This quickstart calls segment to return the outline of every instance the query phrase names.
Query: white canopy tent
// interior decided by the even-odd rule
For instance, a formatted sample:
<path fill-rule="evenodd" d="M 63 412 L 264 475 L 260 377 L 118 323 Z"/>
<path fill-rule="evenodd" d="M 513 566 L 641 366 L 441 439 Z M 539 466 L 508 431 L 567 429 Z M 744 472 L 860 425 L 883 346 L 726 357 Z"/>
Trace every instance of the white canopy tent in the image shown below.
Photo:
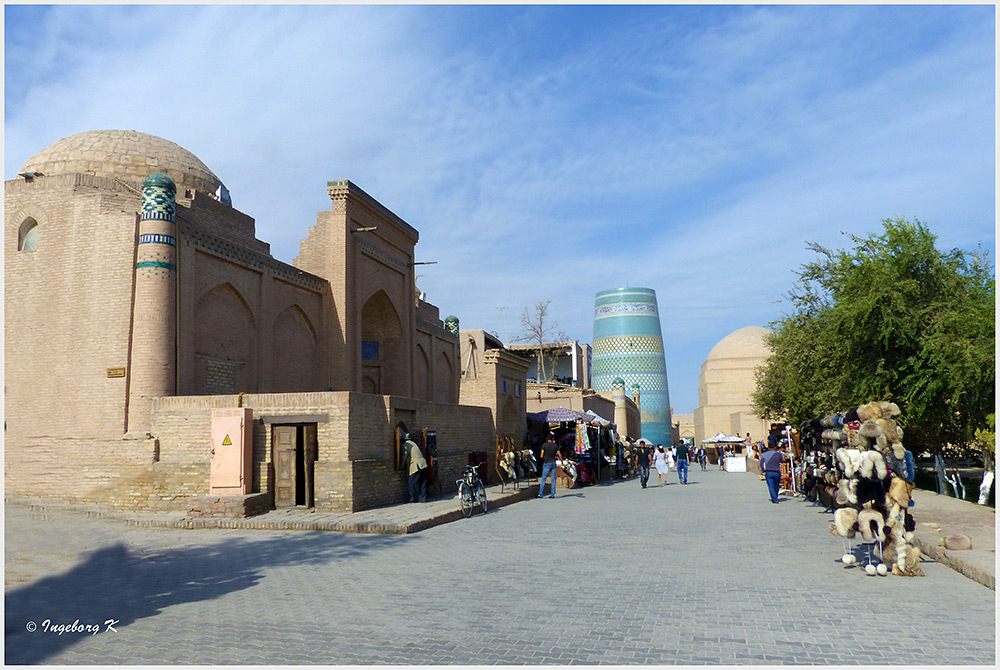
<path fill-rule="evenodd" d="M 743 443 L 745 442 L 745 438 L 737 436 L 729 436 L 721 432 L 712 437 L 704 440 L 701 443 L 720 444 L 732 444 Z"/>

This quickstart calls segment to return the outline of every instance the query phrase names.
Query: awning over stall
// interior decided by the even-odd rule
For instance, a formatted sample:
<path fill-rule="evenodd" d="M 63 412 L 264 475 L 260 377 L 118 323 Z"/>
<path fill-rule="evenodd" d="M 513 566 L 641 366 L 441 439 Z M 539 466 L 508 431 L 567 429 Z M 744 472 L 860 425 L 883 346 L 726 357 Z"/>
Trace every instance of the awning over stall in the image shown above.
<path fill-rule="evenodd" d="M 712 437 L 701 441 L 702 443 L 719 444 L 732 444 L 743 443 L 745 442 L 745 438 L 737 436 L 728 436 L 721 432 Z"/>

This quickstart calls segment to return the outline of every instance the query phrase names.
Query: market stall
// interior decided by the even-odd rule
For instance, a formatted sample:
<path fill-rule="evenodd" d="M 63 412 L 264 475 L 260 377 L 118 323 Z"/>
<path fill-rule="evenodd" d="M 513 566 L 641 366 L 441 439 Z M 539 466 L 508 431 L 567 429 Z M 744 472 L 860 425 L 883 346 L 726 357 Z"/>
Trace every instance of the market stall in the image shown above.
<path fill-rule="evenodd" d="M 561 486 L 568 488 L 596 483 L 611 476 L 618 456 L 616 452 L 617 443 L 615 425 L 592 411 L 580 412 L 564 408 L 553 408 L 541 412 L 528 414 L 529 434 L 538 436 L 542 441 L 548 432 L 554 433 L 560 449 L 560 456 L 557 474 Z M 533 447 L 536 441 L 540 447 L 540 441 L 534 438 Z"/>
<path fill-rule="evenodd" d="M 746 455 L 738 455 L 739 451 L 745 444 L 745 438 L 727 435 L 720 431 L 714 436 L 702 441 L 702 448 L 715 446 L 714 461 L 711 456 L 712 452 L 705 450 L 710 455 L 709 461 L 714 464 L 719 464 L 722 469 L 732 472 L 746 472 Z"/>

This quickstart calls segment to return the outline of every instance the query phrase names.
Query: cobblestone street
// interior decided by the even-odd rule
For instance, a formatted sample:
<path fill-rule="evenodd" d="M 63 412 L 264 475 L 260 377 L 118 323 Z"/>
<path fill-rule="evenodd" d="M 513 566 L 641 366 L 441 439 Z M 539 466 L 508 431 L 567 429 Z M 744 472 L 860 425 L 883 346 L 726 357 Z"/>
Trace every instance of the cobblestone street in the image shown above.
<path fill-rule="evenodd" d="M 841 540 L 828 532 L 831 515 L 797 498 L 773 506 L 756 475 L 693 469 L 688 486 L 678 485 L 672 472 L 669 486 L 641 489 L 636 481 L 559 492 L 557 499 L 529 500 L 409 535 L 373 535 L 299 531 L 189 530 L 134 527 L 69 512 L 50 513 L 6 507 L 6 663 L 62 664 L 660 664 L 994 665 L 995 659 L 995 592 L 938 563 L 923 562 L 924 578 L 872 577 L 840 563 Z M 76 623 L 98 633 L 54 630 Z"/>

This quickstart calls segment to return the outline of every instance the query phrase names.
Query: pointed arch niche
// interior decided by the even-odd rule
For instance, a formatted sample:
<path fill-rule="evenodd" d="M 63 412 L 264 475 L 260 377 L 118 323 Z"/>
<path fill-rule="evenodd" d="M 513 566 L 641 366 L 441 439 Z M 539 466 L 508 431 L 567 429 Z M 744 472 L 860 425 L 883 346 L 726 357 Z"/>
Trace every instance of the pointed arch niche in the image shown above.
<path fill-rule="evenodd" d="M 442 352 L 438 357 L 434 373 L 435 378 L 434 389 L 434 402 L 449 403 L 456 402 L 457 398 L 454 387 L 454 368 L 452 361 L 446 353 Z"/>
<path fill-rule="evenodd" d="M 424 400 L 433 400 L 433 389 L 431 385 L 430 361 L 424 347 L 418 343 L 416 347 L 416 354 L 414 378 L 414 390 L 417 397 Z"/>
<path fill-rule="evenodd" d="M 322 372 L 318 355 L 318 339 L 315 328 L 299 305 L 292 305 L 281 312 L 275 320 L 273 327 L 272 346 L 272 392 L 284 393 L 314 391 L 323 387 L 320 377 Z"/>
<path fill-rule="evenodd" d="M 384 395 L 409 395 L 409 387 L 406 368 L 408 360 L 405 351 L 403 334 L 400 319 L 396 310 L 385 291 L 380 290 L 368 299 L 362 309 L 362 392 Z"/>
<path fill-rule="evenodd" d="M 255 342 L 257 338 L 255 320 L 251 309 L 238 290 L 230 283 L 223 283 L 206 292 L 197 303 L 195 318 L 195 395 L 215 395 L 257 391 L 257 378 Z"/>

